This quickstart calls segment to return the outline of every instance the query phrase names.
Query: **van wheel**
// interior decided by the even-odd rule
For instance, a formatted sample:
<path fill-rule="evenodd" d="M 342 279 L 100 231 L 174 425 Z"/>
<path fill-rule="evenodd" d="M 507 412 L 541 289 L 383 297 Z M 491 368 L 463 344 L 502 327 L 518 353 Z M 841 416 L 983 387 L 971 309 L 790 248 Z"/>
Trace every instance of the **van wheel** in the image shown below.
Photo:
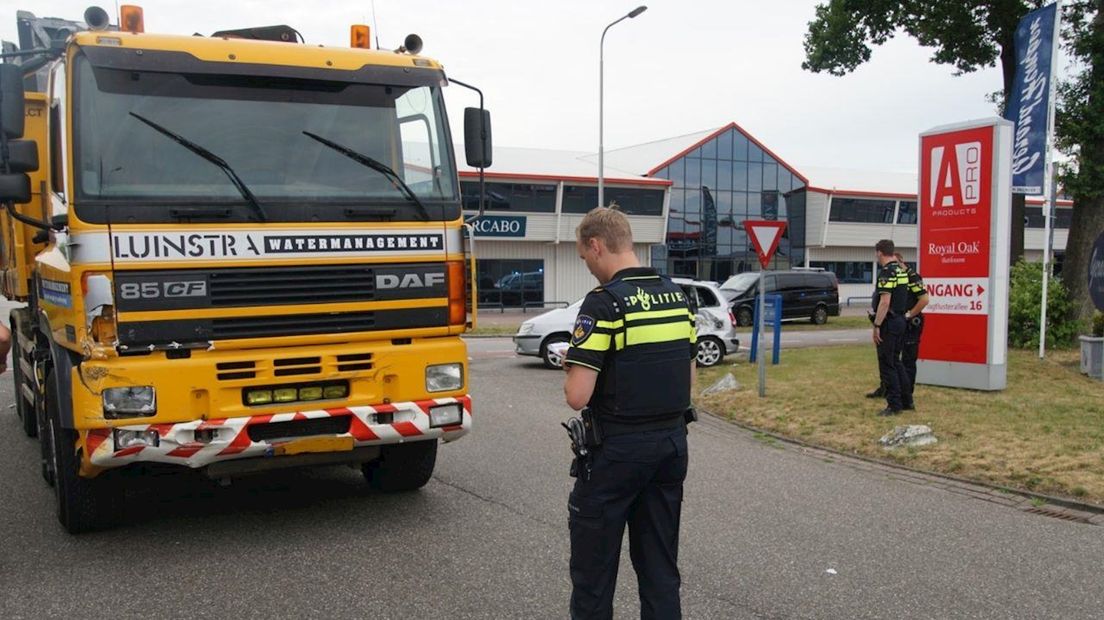
<path fill-rule="evenodd" d="M 826 323 L 828 319 L 828 314 L 826 306 L 817 306 L 811 317 L 811 323 L 818 325 L 822 325 Z"/>
<path fill-rule="evenodd" d="M 75 449 L 77 435 L 75 431 L 60 427 L 61 412 L 67 410 L 58 399 L 58 391 L 51 374 L 47 376 L 47 395 L 46 436 L 42 439 L 49 444 L 49 452 L 55 479 L 55 491 L 58 520 L 71 535 L 112 527 L 121 517 L 123 495 L 122 488 L 105 474 L 93 479 L 85 478 L 79 475 L 80 456 Z"/>
<path fill-rule="evenodd" d="M 424 486 L 430 479 L 434 470 L 437 451 L 437 439 L 382 446 L 379 459 L 362 464 L 362 473 L 371 488 L 385 492 L 398 492 L 415 490 Z"/>
<path fill-rule="evenodd" d="M 551 354 L 549 345 L 556 343 L 564 343 L 568 342 L 568 337 L 561 335 L 554 335 L 547 338 L 542 344 L 540 350 L 540 356 L 546 368 L 559 370 L 563 368 L 563 360 Z"/>
<path fill-rule="evenodd" d="M 38 433 L 38 423 L 32 401 L 28 402 L 24 395 L 23 387 L 27 379 L 23 372 L 22 363 L 23 359 L 18 325 L 13 322 L 11 333 L 12 373 L 14 388 L 15 409 L 23 430 L 27 437 L 36 437 Z"/>
<path fill-rule="evenodd" d="M 747 307 L 742 307 L 737 310 L 735 314 L 738 326 L 745 327 L 751 326 L 753 322 L 753 314 L 751 309 Z"/>
<path fill-rule="evenodd" d="M 699 339 L 697 343 L 697 352 L 696 359 L 698 367 L 711 367 L 720 363 L 724 357 L 724 347 L 722 342 L 718 338 L 706 336 Z"/>

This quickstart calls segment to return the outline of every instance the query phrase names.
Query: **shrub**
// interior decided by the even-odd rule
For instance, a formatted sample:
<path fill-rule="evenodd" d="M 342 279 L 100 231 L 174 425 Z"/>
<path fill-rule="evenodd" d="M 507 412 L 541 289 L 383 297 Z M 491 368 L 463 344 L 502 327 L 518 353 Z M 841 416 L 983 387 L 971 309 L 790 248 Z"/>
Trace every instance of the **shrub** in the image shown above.
<path fill-rule="evenodd" d="M 1092 335 L 1095 337 L 1104 337 L 1104 312 L 1096 311 L 1094 314 L 1092 322 Z"/>
<path fill-rule="evenodd" d="M 1042 263 L 1021 261 L 1011 269 L 1009 313 L 1009 345 L 1018 348 L 1037 348 L 1039 344 L 1039 323 L 1042 293 Z M 1059 278 L 1051 278 L 1048 283 L 1047 324 L 1047 348 L 1072 347 L 1080 330 L 1080 324 L 1075 320 L 1069 320 L 1071 305 L 1067 290 Z"/>

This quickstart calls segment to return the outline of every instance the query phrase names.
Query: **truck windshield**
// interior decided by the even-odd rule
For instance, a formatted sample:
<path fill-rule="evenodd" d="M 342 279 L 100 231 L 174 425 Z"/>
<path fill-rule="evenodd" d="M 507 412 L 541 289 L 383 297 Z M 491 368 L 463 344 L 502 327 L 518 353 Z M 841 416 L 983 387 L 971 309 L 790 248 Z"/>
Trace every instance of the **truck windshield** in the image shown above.
<path fill-rule="evenodd" d="M 143 213 L 166 206 L 195 205 L 241 206 L 228 212 L 245 221 L 252 210 L 229 178 L 218 168 L 144 125 L 135 115 L 169 124 L 174 132 L 220 155 L 276 220 L 319 220 L 319 206 L 345 205 L 325 219 L 359 218 L 372 213 L 391 219 L 423 220 L 427 218 L 391 180 L 309 137 L 304 132 L 339 137 L 342 144 L 391 168 L 427 207 L 433 219 L 458 217 L 456 177 L 439 84 L 400 86 L 280 78 L 126 71 L 94 67 L 83 57 L 77 57 L 75 72 L 75 182 L 78 207 L 110 204 L 112 209 L 125 208 L 127 220 L 144 221 Z"/>

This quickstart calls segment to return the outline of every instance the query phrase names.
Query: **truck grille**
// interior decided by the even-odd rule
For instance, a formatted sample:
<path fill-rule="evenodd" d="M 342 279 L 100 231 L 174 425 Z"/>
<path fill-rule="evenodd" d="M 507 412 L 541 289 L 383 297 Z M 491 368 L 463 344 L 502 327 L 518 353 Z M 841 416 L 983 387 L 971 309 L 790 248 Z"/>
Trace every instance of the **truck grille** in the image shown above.
<path fill-rule="evenodd" d="M 278 439 L 323 435 L 336 435 L 348 433 L 351 422 L 349 415 L 330 417 L 251 425 L 247 427 L 249 439 L 256 442 Z"/>
<path fill-rule="evenodd" d="M 375 270 L 372 266 L 360 265 L 324 265 L 318 266 L 231 269 L 213 270 L 208 273 L 209 297 L 212 306 L 223 307 L 307 303 L 329 303 L 355 301 L 371 301 L 375 299 Z"/>

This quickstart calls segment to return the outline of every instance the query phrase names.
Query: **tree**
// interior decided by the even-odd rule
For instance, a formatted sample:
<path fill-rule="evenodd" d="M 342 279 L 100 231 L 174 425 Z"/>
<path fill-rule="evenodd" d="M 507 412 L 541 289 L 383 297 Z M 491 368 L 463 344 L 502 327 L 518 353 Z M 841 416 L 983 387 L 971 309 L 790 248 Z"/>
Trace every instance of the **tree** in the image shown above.
<path fill-rule="evenodd" d="M 1104 0 L 1076 0 L 1067 4 L 1063 13 L 1063 42 L 1074 61 L 1076 74 L 1060 86 L 1060 107 L 1057 119 L 1058 147 L 1072 159 L 1061 171 L 1061 183 L 1075 203 L 1063 266 L 1063 280 L 1070 293 L 1072 317 L 1087 322 L 1093 315 L 1093 306 L 1088 293 L 1088 263 L 1095 238 L 1104 231 Z"/>
<path fill-rule="evenodd" d="M 934 48 L 933 62 L 955 66 L 957 75 L 993 66 L 999 59 L 1003 76 L 1002 109 L 1006 109 L 1015 74 L 1014 32 L 1022 16 L 1044 4 L 1044 0 L 984 0 L 973 2 L 958 0 L 831 0 L 816 7 L 816 19 L 810 23 L 804 42 L 806 57 L 803 69 L 843 76 L 870 59 L 872 46 L 883 44 L 900 30 L 915 38 L 921 45 Z M 1017 194 L 1013 198 L 1012 211 L 1011 262 L 1015 263 L 1023 254 L 1025 196 Z"/>

